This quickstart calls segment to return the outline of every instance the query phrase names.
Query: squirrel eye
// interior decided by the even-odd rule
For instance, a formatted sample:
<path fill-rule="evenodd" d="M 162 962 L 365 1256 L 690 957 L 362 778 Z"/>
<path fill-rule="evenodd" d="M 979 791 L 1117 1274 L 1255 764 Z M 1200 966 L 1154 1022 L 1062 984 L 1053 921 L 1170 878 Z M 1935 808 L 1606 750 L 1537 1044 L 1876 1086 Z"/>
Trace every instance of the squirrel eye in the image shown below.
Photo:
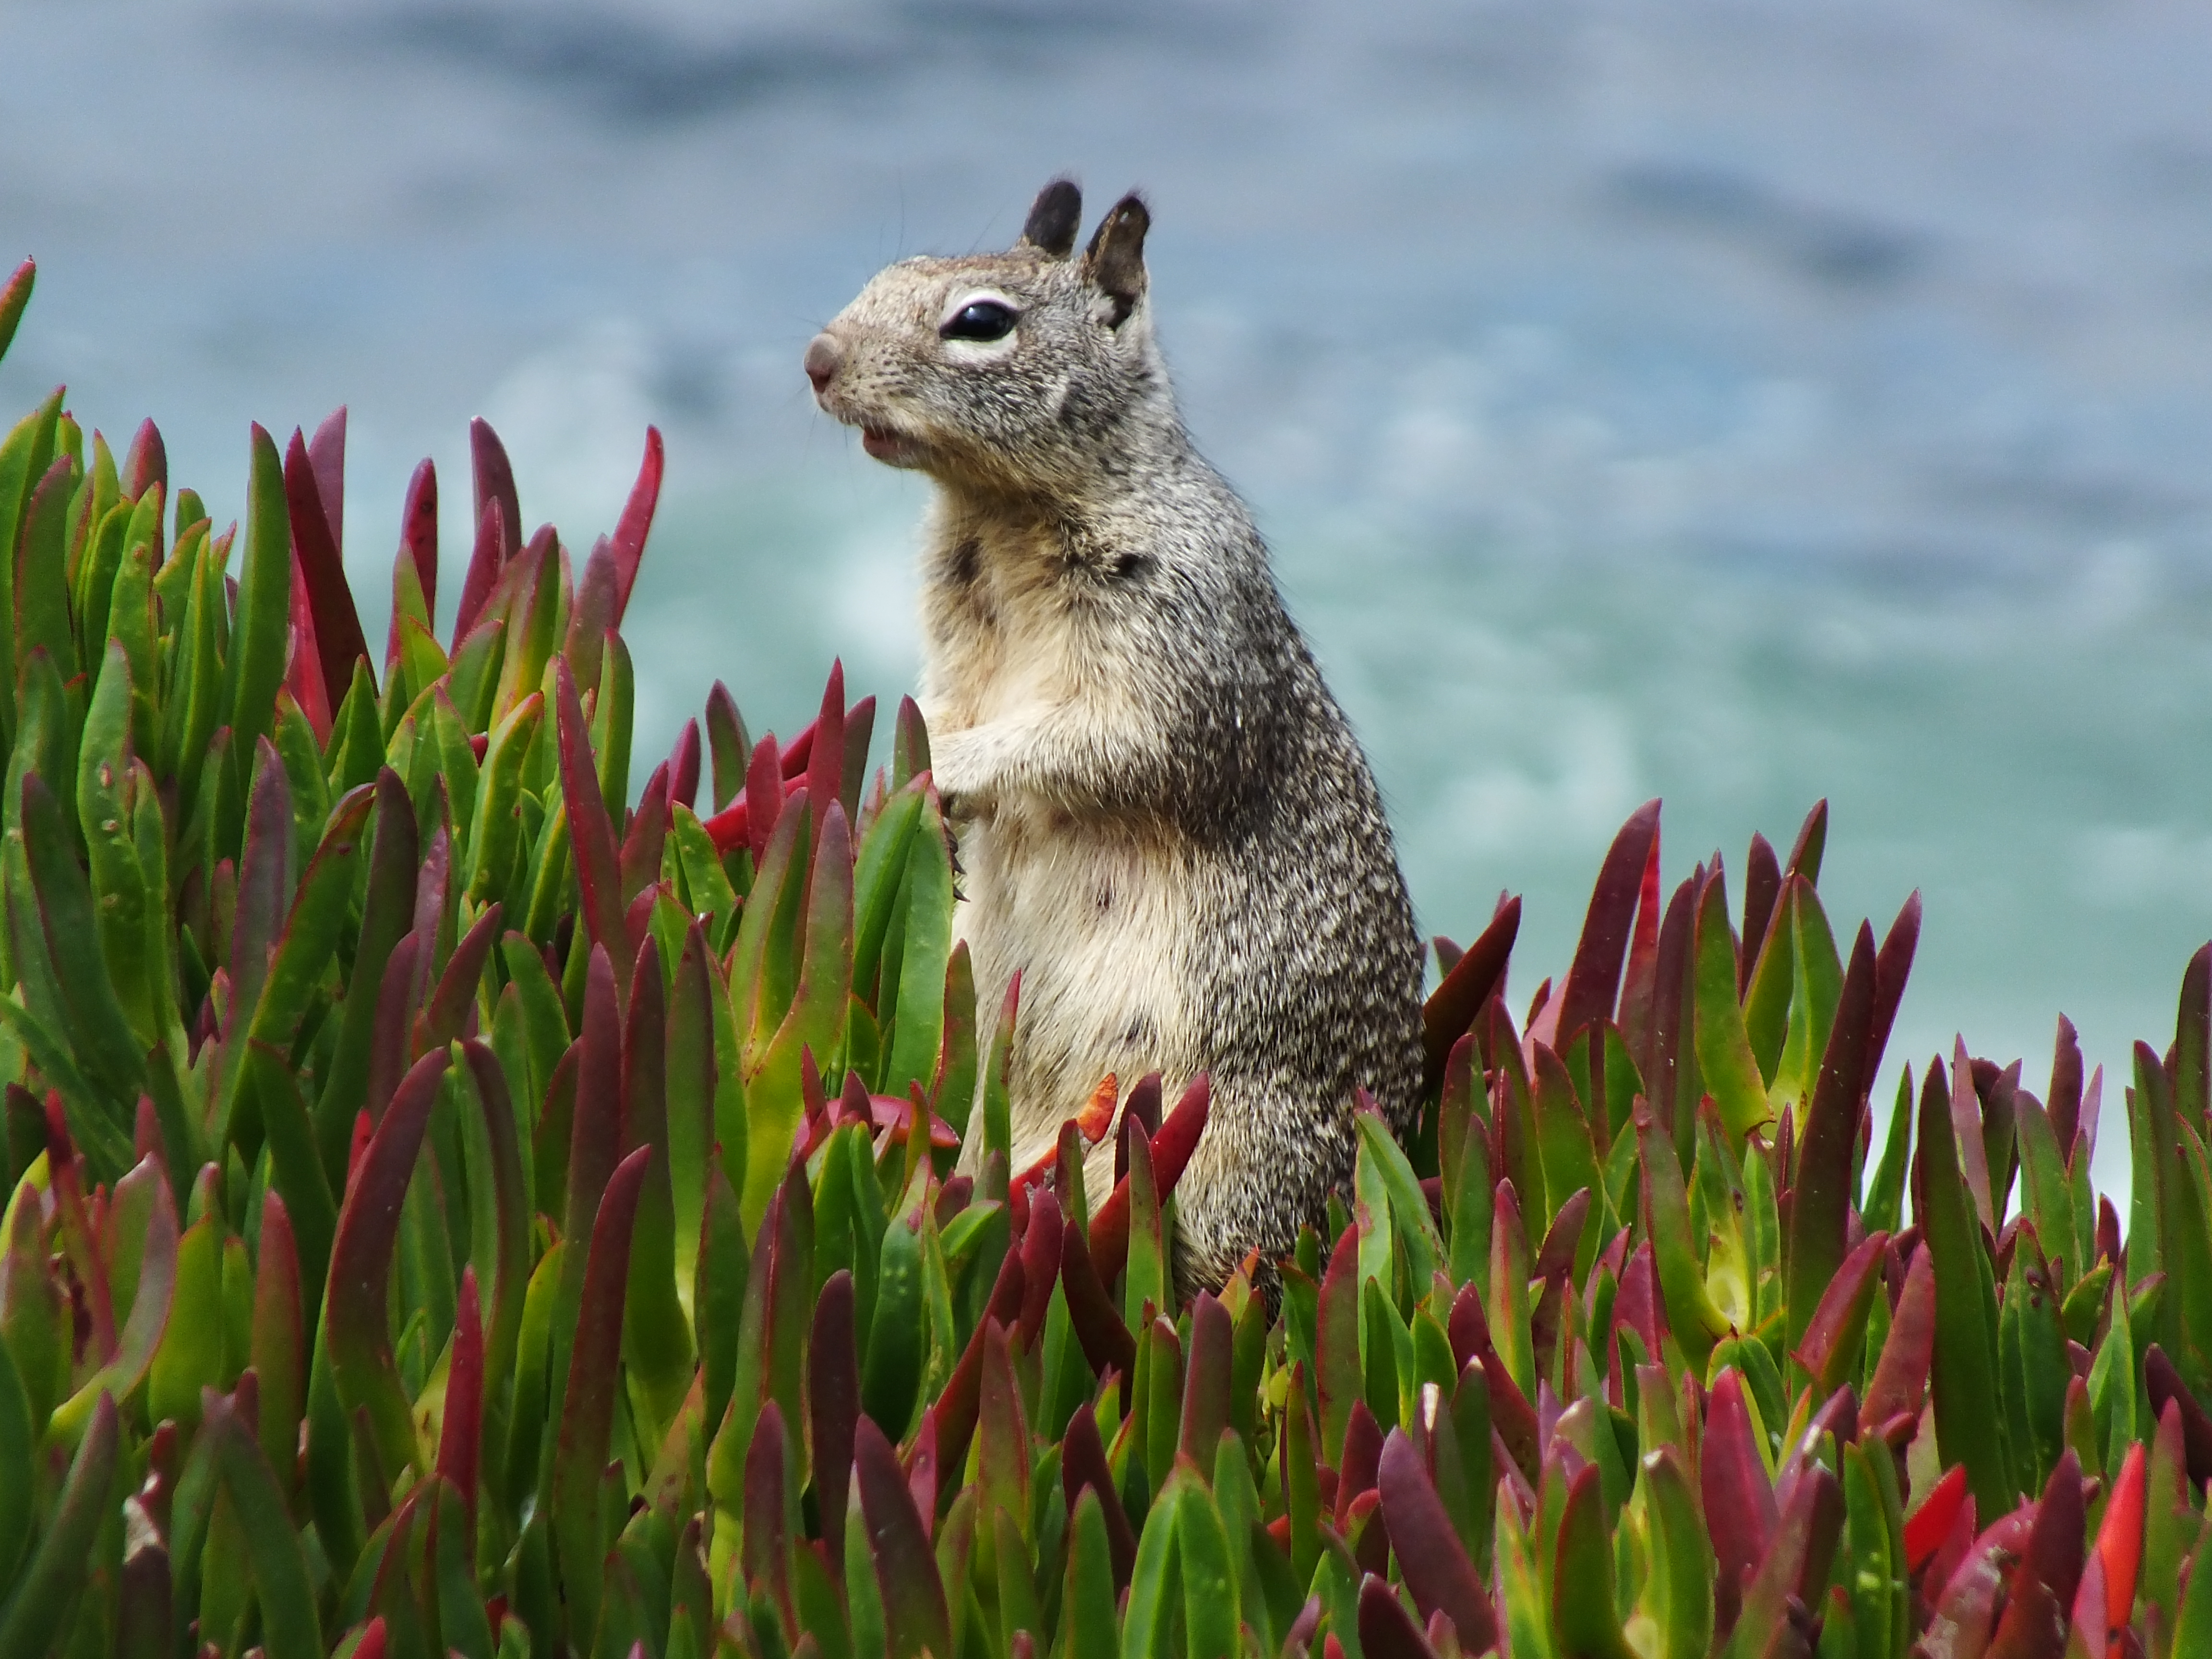
<path fill-rule="evenodd" d="M 1014 327 L 1018 314 L 1009 307 L 994 301 L 978 301 L 963 307 L 940 327 L 941 338 L 991 342 L 1004 338 Z"/>

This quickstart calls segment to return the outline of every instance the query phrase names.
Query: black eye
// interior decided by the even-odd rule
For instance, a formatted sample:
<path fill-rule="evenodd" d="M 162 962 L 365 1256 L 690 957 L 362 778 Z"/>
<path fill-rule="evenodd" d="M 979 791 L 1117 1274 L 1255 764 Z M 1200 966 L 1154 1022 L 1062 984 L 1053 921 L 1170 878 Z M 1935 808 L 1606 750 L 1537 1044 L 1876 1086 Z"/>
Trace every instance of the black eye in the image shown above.
<path fill-rule="evenodd" d="M 1012 307 L 994 301 L 978 301 L 967 305 L 939 328 L 942 338 L 989 342 L 1001 339 L 1012 331 L 1018 316 Z"/>

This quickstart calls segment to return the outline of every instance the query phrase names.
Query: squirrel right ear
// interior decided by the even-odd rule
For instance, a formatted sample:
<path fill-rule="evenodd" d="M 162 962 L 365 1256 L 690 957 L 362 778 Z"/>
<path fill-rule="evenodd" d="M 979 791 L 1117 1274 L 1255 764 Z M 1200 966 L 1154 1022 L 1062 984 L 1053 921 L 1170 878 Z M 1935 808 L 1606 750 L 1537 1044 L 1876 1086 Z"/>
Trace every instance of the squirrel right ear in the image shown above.
<path fill-rule="evenodd" d="M 1149 213 L 1141 198 L 1133 193 L 1125 196 L 1100 223 L 1085 252 L 1084 262 L 1088 280 L 1114 303 L 1110 325 L 1118 328 L 1144 295 L 1147 282 L 1142 248 L 1149 226 Z"/>
<path fill-rule="evenodd" d="M 1064 259 L 1072 252 L 1079 227 L 1082 198 L 1079 187 L 1071 180 L 1062 177 L 1048 184 L 1036 198 L 1030 211 L 1020 240 L 1055 259 Z"/>

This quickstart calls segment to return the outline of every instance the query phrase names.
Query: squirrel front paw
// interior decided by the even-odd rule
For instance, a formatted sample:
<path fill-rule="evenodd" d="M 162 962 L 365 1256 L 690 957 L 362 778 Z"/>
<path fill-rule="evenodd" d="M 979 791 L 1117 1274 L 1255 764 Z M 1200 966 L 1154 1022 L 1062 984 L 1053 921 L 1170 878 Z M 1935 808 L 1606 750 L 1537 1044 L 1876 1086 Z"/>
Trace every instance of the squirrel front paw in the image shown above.
<path fill-rule="evenodd" d="M 963 819 L 973 816 L 986 793 L 988 784 L 987 742 L 973 728 L 948 733 L 933 739 L 931 762 L 932 777 L 947 819 Z"/>

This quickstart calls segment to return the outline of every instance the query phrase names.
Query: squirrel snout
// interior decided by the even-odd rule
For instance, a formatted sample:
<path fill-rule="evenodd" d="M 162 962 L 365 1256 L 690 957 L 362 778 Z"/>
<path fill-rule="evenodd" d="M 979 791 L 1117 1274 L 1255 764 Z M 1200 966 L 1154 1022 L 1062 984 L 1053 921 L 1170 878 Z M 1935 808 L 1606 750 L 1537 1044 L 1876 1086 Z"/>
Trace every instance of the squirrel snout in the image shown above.
<path fill-rule="evenodd" d="M 829 332 L 817 334 L 808 347 L 804 358 L 805 370 L 817 397 L 825 391 L 842 364 L 843 352 L 838 342 Z"/>

